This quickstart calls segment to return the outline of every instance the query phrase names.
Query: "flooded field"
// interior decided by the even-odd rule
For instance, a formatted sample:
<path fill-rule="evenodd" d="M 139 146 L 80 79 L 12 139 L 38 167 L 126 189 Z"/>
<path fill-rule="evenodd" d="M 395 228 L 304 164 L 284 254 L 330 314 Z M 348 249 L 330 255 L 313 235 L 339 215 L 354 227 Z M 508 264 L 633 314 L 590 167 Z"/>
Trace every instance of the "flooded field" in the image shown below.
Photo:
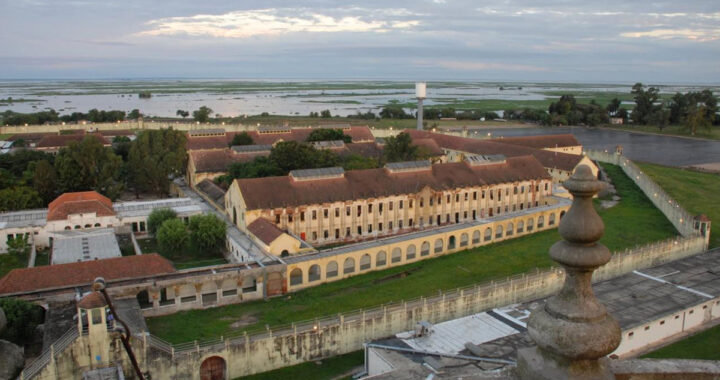
<path fill-rule="evenodd" d="M 175 117 L 177 109 L 191 111 L 204 105 L 209 107 L 222 116 L 258 115 L 264 112 L 277 115 L 302 115 L 329 109 L 333 115 L 345 116 L 359 112 L 378 111 L 387 104 L 397 104 L 407 108 L 414 107 L 414 84 L 410 82 L 372 81 L 256 81 L 239 80 L 120 80 L 116 81 L 66 81 L 0 82 L 0 111 L 35 112 L 51 108 L 61 113 L 86 112 L 91 108 L 128 110 L 137 109 L 148 116 Z M 428 82 L 428 98 L 424 103 L 429 106 L 438 105 L 451 106 L 459 110 L 470 109 L 489 111 L 501 111 L 508 108 L 546 108 L 549 103 L 564 93 L 574 93 L 580 102 L 594 99 L 603 105 L 615 96 L 626 102 L 630 100 L 630 84 L 572 84 L 538 83 L 460 82 Z M 677 92 L 698 89 L 691 86 L 662 86 L 662 93 L 668 95 Z M 152 97 L 144 99 L 138 96 L 142 92 L 149 92 Z M 720 88 L 710 88 L 717 92 Z"/>

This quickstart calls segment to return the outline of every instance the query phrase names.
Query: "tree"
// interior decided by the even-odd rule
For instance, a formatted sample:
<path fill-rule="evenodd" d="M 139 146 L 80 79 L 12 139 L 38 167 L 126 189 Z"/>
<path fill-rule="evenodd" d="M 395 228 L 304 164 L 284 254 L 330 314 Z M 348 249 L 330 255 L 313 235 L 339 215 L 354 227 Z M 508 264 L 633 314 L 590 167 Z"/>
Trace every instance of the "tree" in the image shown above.
<path fill-rule="evenodd" d="M 211 250 L 217 249 L 223 246 L 224 244 L 226 233 L 226 227 L 225 222 L 213 214 L 191 216 L 189 223 L 190 238 L 193 245 L 199 248 Z"/>
<path fill-rule="evenodd" d="M 238 134 L 235 134 L 230 144 L 228 145 L 232 146 L 253 145 L 254 143 L 252 137 L 245 131 Z"/>
<path fill-rule="evenodd" d="M 311 111 L 309 114 L 309 117 L 312 118 L 319 118 L 319 114 L 320 113 Z"/>
<path fill-rule="evenodd" d="M 54 199 L 57 195 L 56 189 L 57 187 L 57 175 L 55 169 L 52 164 L 46 160 L 36 162 L 34 170 L 33 186 L 35 190 L 43 200 L 45 204 L 48 203 Z"/>
<path fill-rule="evenodd" d="M 161 129 L 159 130 L 145 130 L 139 133 L 136 139 L 132 144 L 128 155 L 129 183 L 138 195 L 141 191 L 150 191 L 160 195 L 168 194 L 170 182 L 175 178 L 184 175 L 187 163 L 186 138 L 184 133 L 171 129 Z"/>
<path fill-rule="evenodd" d="M 302 169 L 315 168 L 319 167 L 320 155 L 315 148 L 307 144 L 294 141 L 278 142 L 272 149 L 269 157 L 269 161 L 279 168 L 283 174 L 296 169 Z"/>
<path fill-rule="evenodd" d="M 611 115 L 614 116 L 616 115 L 618 110 L 619 110 L 621 105 L 621 101 L 617 98 L 613 98 L 606 107 L 607 112 Z"/>
<path fill-rule="evenodd" d="M 412 118 L 412 115 L 406 113 L 402 107 L 398 105 L 387 105 L 381 110 L 379 114 L 381 118 L 394 119 L 405 119 Z"/>
<path fill-rule="evenodd" d="M 633 87 L 631 92 L 634 96 L 635 106 L 631 115 L 634 123 L 643 125 L 647 124 L 651 114 L 656 111 L 659 107 L 654 104 L 658 100 L 659 90 L 654 87 L 650 87 L 649 89 L 645 90 L 642 84 L 638 82 Z"/>
<path fill-rule="evenodd" d="M 691 135 L 695 135 L 699 128 L 710 129 L 711 123 L 707 116 L 707 108 L 703 105 L 699 106 L 695 105 L 690 107 L 687 115 L 685 124 L 685 128 L 690 131 Z"/>
<path fill-rule="evenodd" d="M 113 149 L 116 154 L 121 157 L 124 162 L 128 161 L 129 152 L 132 145 L 132 141 L 128 137 L 124 136 L 117 136 L 113 138 L 112 143 Z"/>
<path fill-rule="evenodd" d="M 7 324 L 5 329 L 0 335 L 0 339 L 7 340 L 21 346 L 23 346 L 32 341 L 38 325 L 44 323 L 44 310 L 42 307 L 30 302 L 17 298 L 11 298 L 0 298 L 0 306 L 3 310 L 7 320 Z"/>
<path fill-rule="evenodd" d="M 395 136 L 393 136 L 386 138 L 386 142 L 384 150 L 384 157 L 387 162 L 410 161 L 418 160 L 418 150 L 417 146 L 412 145 L 412 138 L 408 133 L 403 132 Z"/>
<path fill-rule="evenodd" d="M 25 256 L 29 254 L 31 247 L 28 241 L 28 235 L 21 235 L 10 239 L 9 238 L 7 242 L 8 248 L 8 254 L 15 256 Z"/>
<path fill-rule="evenodd" d="M 143 116 L 140 112 L 139 109 L 132 109 L 129 114 L 128 112 L 127 118 L 131 120 L 136 120 L 142 117 Z"/>
<path fill-rule="evenodd" d="M 158 228 L 167 220 L 177 218 L 177 214 L 174 210 L 166 208 L 159 208 L 153 210 L 150 214 L 147 219 L 147 225 L 148 231 L 152 234 L 156 234 Z"/>
<path fill-rule="evenodd" d="M 341 166 L 346 170 L 370 169 L 379 167 L 379 163 L 377 159 L 369 157 L 364 157 L 358 154 L 352 154 L 344 157 L 341 161 Z"/>
<path fill-rule="evenodd" d="M 321 141 L 332 141 L 341 140 L 347 143 L 352 143 L 352 137 L 347 135 L 343 133 L 342 129 L 319 128 L 313 130 L 310 134 L 307 139 L 308 142 Z"/>
<path fill-rule="evenodd" d="M 89 136 L 80 142 L 72 142 L 66 147 L 60 150 L 55 161 L 55 167 L 57 174 L 59 192 L 67 192 L 93 190 L 114 199 L 120 194 L 124 185 L 120 180 L 121 176 L 122 159 L 113 152 L 111 148 L 107 148 L 96 138 Z"/>
<path fill-rule="evenodd" d="M 152 97 L 152 95 L 150 91 L 141 91 L 138 95 L 139 98 L 142 99 L 148 99 Z"/>
<path fill-rule="evenodd" d="M 204 123 L 209 121 L 209 118 L 213 111 L 212 109 L 206 106 L 202 106 L 197 110 L 193 111 L 193 117 L 197 122 Z"/>
<path fill-rule="evenodd" d="M 156 239 L 158 243 L 159 250 L 165 255 L 176 253 L 186 248 L 189 236 L 183 221 L 177 218 L 165 220 L 157 230 L 156 235 Z"/>
<path fill-rule="evenodd" d="M 25 186 L 17 186 L 0 190 L 0 211 L 10 211 L 35 208 L 43 207 L 43 201 L 39 194 L 32 188 Z"/>
<path fill-rule="evenodd" d="M 332 118 L 330 110 L 325 109 L 327 110 L 321 110 L 320 117 L 323 118 Z"/>
<path fill-rule="evenodd" d="M 273 162 L 267 157 L 257 157 L 252 161 L 247 163 L 239 162 L 229 165 L 228 170 L 228 182 L 236 178 L 258 178 L 263 177 L 284 175 L 283 171 Z"/>
<path fill-rule="evenodd" d="M 189 111 L 183 110 L 178 109 L 176 112 L 177 117 L 178 116 L 180 116 L 184 119 L 190 115 Z"/>

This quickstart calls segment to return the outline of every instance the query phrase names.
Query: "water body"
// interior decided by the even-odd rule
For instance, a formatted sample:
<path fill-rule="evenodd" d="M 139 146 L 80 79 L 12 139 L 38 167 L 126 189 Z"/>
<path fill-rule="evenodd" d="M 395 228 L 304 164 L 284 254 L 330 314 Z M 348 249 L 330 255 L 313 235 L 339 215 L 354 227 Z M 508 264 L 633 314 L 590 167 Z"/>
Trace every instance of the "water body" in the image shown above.
<path fill-rule="evenodd" d="M 0 111 L 35 112 L 51 108 L 63 114 L 75 112 L 85 112 L 93 108 L 108 110 L 113 109 L 128 111 L 136 109 L 149 116 L 175 117 L 177 109 L 192 111 L 204 105 L 209 107 L 222 116 L 256 115 L 264 112 L 281 115 L 304 115 L 329 109 L 333 115 L 345 116 L 356 113 L 370 111 L 377 112 L 388 103 L 414 103 L 414 84 L 410 82 L 378 81 L 288 81 L 198 80 L 171 80 L 119 81 L 45 81 L 23 82 L 14 81 L 0 82 Z M 558 92 L 574 92 L 580 97 L 593 93 L 629 94 L 631 88 L 630 84 L 596 84 L 509 83 L 461 82 L 429 82 L 426 105 L 457 104 L 483 100 L 540 101 L 558 96 Z M 692 86 L 663 86 L 660 91 L 667 93 L 700 89 Z M 148 99 L 140 99 L 138 93 L 149 90 L 153 96 Z M 28 99 L 32 101 L 10 103 L 2 100 L 9 97 L 16 99 Z M 522 103 L 513 108 L 523 108 Z"/>
<path fill-rule="evenodd" d="M 577 127 L 552 127 L 550 128 L 527 128 L 483 129 L 482 133 L 492 133 L 493 137 L 506 137 L 572 133 L 587 149 L 614 151 L 616 145 L 623 145 L 623 154 L 633 160 L 648 162 L 671 166 L 685 166 L 720 162 L 720 141 L 716 141 L 669 136 L 655 135 L 597 128 Z"/>

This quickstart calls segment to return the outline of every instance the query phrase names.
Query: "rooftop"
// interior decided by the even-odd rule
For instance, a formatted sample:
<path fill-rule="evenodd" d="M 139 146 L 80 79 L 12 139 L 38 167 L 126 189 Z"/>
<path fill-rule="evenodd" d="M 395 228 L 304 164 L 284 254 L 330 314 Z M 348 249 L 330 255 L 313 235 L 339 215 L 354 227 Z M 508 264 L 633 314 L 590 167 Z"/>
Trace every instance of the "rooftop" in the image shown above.
<path fill-rule="evenodd" d="M 493 139 L 489 141 L 495 141 L 507 144 L 523 146 L 539 149 L 563 147 L 573 147 L 583 145 L 571 134 L 553 134 L 549 135 L 532 136 L 512 137 L 505 137 Z"/>
<path fill-rule="evenodd" d="M 267 245 L 269 245 L 285 232 L 280 229 L 274 224 L 267 220 L 263 218 L 258 218 L 247 226 L 248 231 L 256 237 L 261 241 Z"/>
<path fill-rule="evenodd" d="M 110 199 L 94 191 L 79 192 L 65 193 L 48 204 L 48 208 L 47 221 L 66 220 L 69 215 L 89 213 L 95 213 L 98 217 L 103 216 L 110 216 L 115 215 L 112 203 Z"/>
<path fill-rule="evenodd" d="M 122 256 L 113 228 L 101 228 L 103 229 L 75 230 L 62 231 L 53 233 L 52 258 L 52 265 L 69 263 L 118 257 Z"/>
<path fill-rule="evenodd" d="M 97 139 L 104 145 L 108 146 L 112 144 L 107 139 L 100 134 L 96 133 L 90 133 L 84 134 L 70 134 L 62 135 L 48 134 L 41 138 L 36 145 L 36 148 L 59 148 L 67 146 L 70 142 L 81 142 L 87 137 L 92 137 Z"/>

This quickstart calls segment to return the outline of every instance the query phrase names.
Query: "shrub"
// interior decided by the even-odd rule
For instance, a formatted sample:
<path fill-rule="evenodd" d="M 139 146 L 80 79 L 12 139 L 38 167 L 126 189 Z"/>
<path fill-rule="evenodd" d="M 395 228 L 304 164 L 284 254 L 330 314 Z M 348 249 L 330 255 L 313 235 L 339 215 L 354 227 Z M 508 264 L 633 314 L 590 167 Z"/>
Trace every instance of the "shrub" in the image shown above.
<path fill-rule="evenodd" d="M 167 220 L 177 218 L 177 214 L 174 210 L 165 208 L 155 209 L 148 215 L 147 223 L 148 230 L 151 234 L 155 234 L 160 226 Z"/>
<path fill-rule="evenodd" d="M 184 249 L 188 241 L 188 235 L 185 224 L 179 218 L 173 218 L 164 221 L 157 231 L 156 237 L 161 253 L 168 255 Z"/>

